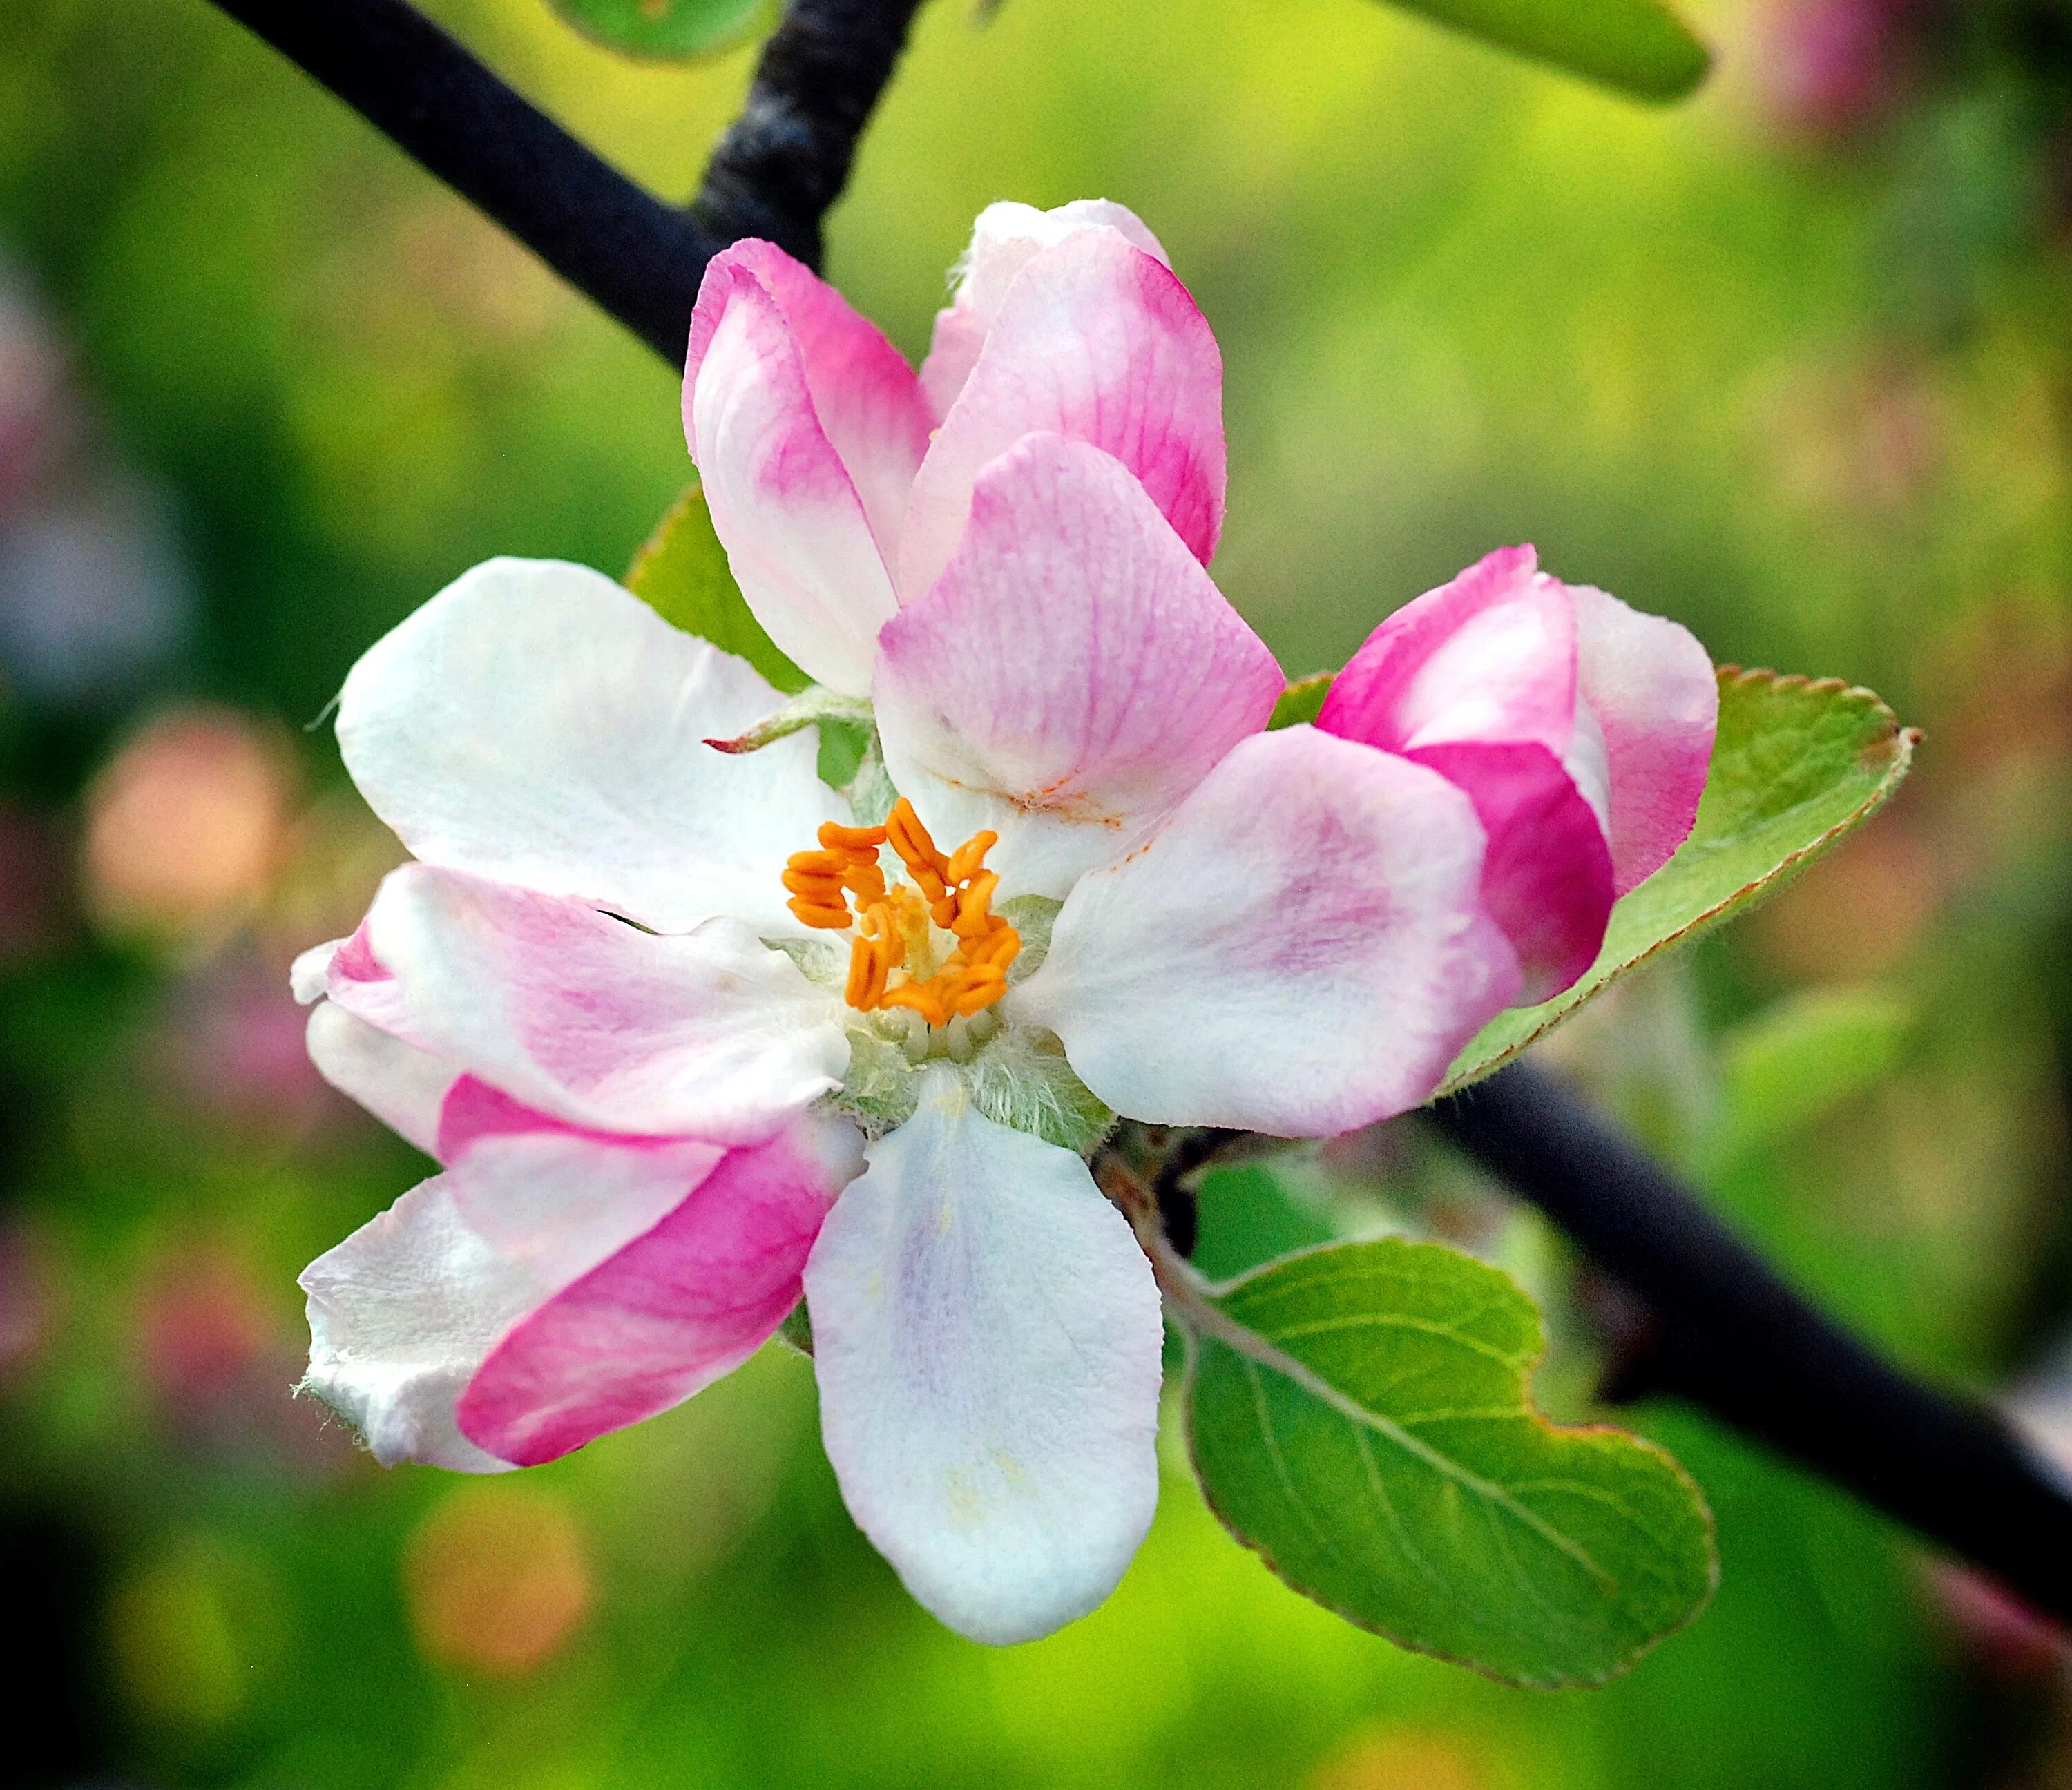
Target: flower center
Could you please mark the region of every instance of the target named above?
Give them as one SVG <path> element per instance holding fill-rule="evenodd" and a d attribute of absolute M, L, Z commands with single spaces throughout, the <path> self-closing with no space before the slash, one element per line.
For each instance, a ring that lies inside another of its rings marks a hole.
<path fill-rule="evenodd" d="M 899 799 L 882 827 L 855 827 L 828 823 L 819 828 L 820 849 L 793 854 L 782 877 L 791 911 L 805 926 L 854 933 L 845 999 L 859 1012 L 908 1008 L 933 1027 L 978 1013 L 999 1000 L 1007 990 L 1007 971 L 1022 947 L 1018 930 L 989 906 L 1000 879 L 983 864 L 998 835 L 983 830 L 947 856 L 939 851 L 906 799 Z M 888 844 L 903 865 L 909 881 L 888 885 L 878 852 Z"/>

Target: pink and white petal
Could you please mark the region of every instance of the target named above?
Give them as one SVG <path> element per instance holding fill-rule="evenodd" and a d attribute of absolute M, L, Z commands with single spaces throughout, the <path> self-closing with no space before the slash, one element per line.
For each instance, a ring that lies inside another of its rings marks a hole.
<path fill-rule="evenodd" d="M 1112 454 L 1136 476 L 1191 552 L 1205 565 L 1213 552 L 1223 521 L 1226 464 L 1221 407 L 1221 358 L 1212 334 L 1186 289 L 1161 262 L 1112 229 L 1081 230 L 1031 257 L 1010 285 L 972 372 L 944 418 L 915 479 L 902 542 L 898 587 L 905 601 L 926 592 L 940 574 L 962 537 L 977 475 L 987 464 L 1030 432 L 1058 432 Z"/>
<path fill-rule="evenodd" d="M 768 1143 L 725 1152 L 655 1225 L 521 1320 L 489 1354 L 458 1401 L 458 1429 L 487 1451 L 524 1466 L 539 1464 L 678 1404 L 747 1359 L 775 1330 L 800 1296 L 802 1267 L 836 1194 L 862 1169 L 861 1137 L 850 1122 L 825 1112 L 803 1115 Z M 539 1260 L 548 1229 L 532 1225 L 527 1242 Z M 687 1147 L 661 1144 L 652 1153 L 658 1164 Z M 512 1202 L 502 1201 L 496 1217 L 508 1223 Z"/>
<path fill-rule="evenodd" d="M 428 1180 L 307 1267 L 301 1276 L 312 1337 L 310 1368 L 298 1390 L 312 1394 L 352 1424 L 383 1466 L 413 1460 L 467 1472 L 506 1472 L 512 1464 L 492 1456 L 461 1435 L 454 1421 L 454 1404 L 491 1346 L 545 1295 L 535 1276 L 498 1254 L 462 1220 L 452 1201 L 450 1176 Z"/>
<path fill-rule="evenodd" d="M 1013 891 L 1062 897 L 1083 872 L 1117 858 L 1176 806 L 1234 744 L 1265 726 L 1284 682 L 1272 655 L 1225 600 L 1125 467 L 1101 450 L 1054 434 L 1030 435 L 980 473 L 964 541 L 941 579 L 882 630 L 874 702 L 889 772 L 940 838 L 956 842 L 988 827 L 1001 835 L 990 862 Z"/>
<path fill-rule="evenodd" d="M 442 1109 L 457 1076 L 452 1065 L 358 1017 L 332 1001 L 322 1000 L 313 1008 L 307 1026 L 307 1048 L 311 1061 L 324 1079 L 425 1153 L 446 1160 L 438 1146 Z"/>
<path fill-rule="evenodd" d="M 1111 229 L 1168 267 L 1170 259 L 1151 231 L 1127 207 L 1104 199 L 1087 199 L 1043 210 L 1017 202 L 1001 201 L 989 205 L 977 216 L 968 245 L 953 269 L 954 302 L 937 314 L 931 351 L 920 371 L 920 383 L 933 419 L 939 421 L 962 389 L 1013 279 L 1037 253 L 1085 229 Z"/>
<path fill-rule="evenodd" d="M 363 929 L 368 954 L 384 975 L 364 981 L 339 973 L 347 950 L 333 961 L 332 1002 L 541 1111 L 579 1124 L 622 1133 L 697 1136 L 717 1143 L 757 1142 L 841 1080 L 849 1054 L 837 1000 L 737 921 L 714 919 L 683 935 L 650 934 L 584 905 L 420 864 L 405 864 L 384 881 Z"/>
<path fill-rule="evenodd" d="M 337 732 L 348 770 L 368 802 L 421 860 L 612 908 L 662 931 L 682 931 L 717 913 L 734 914 L 774 937 L 797 931 L 779 881 L 787 857 L 841 808 L 816 774 L 816 745 L 810 730 L 748 755 L 722 754 L 702 742 L 739 733 L 784 700 L 746 663 L 672 626 L 607 577 L 572 564 L 502 559 L 474 568 L 378 642 L 352 669 L 340 698 Z"/>
<path fill-rule="evenodd" d="M 1445 776 L 1472 799 L 1487 840 L 1482 881 L 1482 904 L 1518 953 L 1524 979 L 1515 999 L 1522 1005 L 1544 1001 L 1572 983 L 1596 960 L 1614 898 L 1611 856 L 1599 819 L 1565 766 L 1542 745 L 1530 743 L 1466 744 L 1429 746 L 1407 755 Z"/>
<path fill-rule="evenodd" d="M 755 281 L 776 305 L 791 334 L 818 422 L 857 490 L 884 561 L 892 563 L 911 487 L 935 420 L 925 403 L 915 373 L 882 332 L 855 310 L 837 289 L 773 243 L 750 240 L 734 244 L 714 261 Z M 695 312 L 687 367 L 687 384 L 694 381 L 725 306 L 717 291 L 713 305 Z"/>
<path fill-rule="evenodd" d="M 1137 854 L 1079 881 L 1058 914 L 1047 959 L 1003 1007 L 1057 1033 L 1081 1081 L 1119 1112 L 1154 1123 L 1223 1126 L 1296 1137 L 1334 1135 L 1404 1111 L 1428 1098 L 1466 1039 L 1513 999 L 1521 983 L 1516 954 L 1479 904 L 1484 839 L 1469 798 L 1433 770 L 1300 725 L 1241 741 Z"/>
<path fill-rule="evenodd" d="M 457 1403 L 506 1336 L 569 1288 L 656 1230 L 738 1154 L 690 1139 L 607 1139 L 541 1120 L 533 1128 L 478 1139 L 445 1173 L 422 1184 L 303 1271 L 312 1334 L 311 1365 L 303 1386 L 353 1422 L 384 1465 L 413 1459 L 467 1471 L 502 1471 L 516 1460 L 483 1448 L 459 1431 Z"/>
<path fill-rule="evenodd" d="M 1536 573 L 1533 549 L 1522 546 L 1492 553 L 1452 581 L 1404 606 L 1378 626 L 1334 682 L 1318 720 L 1322 730 L 1396 752 L 1458 742 L 1533 742 L 1560 757 L 1569 752 L 1577 704 L 1577 641 L 1574 610 L 1564 586 Z"/>
<path fill-rule="evenodd" d="M 1601 731 L 1610 786 L 1610 839 L 1617 892 L 1622 895 L 1667 861 L 1690 832 L 1708 772 L 1717 722 L 1717 682 L 1709 656 L 1690 630 L 1664 618 L 1645 614 L 1593 586 L 1569 587 L 1579 622 L 1580 694 Z"/>
<path fill-rule="evenodd" d="M 952 1070 L 930 1072 L 915 1118 L 869 1149 L 870 1166 L 831 1212 L 804 1270 L 826 1449 L 853 1516 L 918 1600 L 949 1627 L 972 1639 L 998 1645 L 1043 1636 L 1095 1608 L 1116 1583 L 1145 1534 L 1155 1507 L 1161 1325 L 1156 1285 L 1124 1219 L 1101 1196 L 1078 1156 L 980 1116 Z"/>
<path fill-rule="evenodd" d="M 867 424 L 874 408 L 829 393 L 831 413 L 875 444 L 863 452 L 871 475 L 861 484 L 829 435 L 791 319 L 758 274 L 779 252 L 759 243 L 725 252 L 709 267 L 693 316 L 682 400 L 685 432 L 714 524 L 745 600 L 777 646 L 817 682 L 849 694 L 867 695 L 876 630 L 894 609 L 890 554 L 911 470 L 901 473 Z M 817 342 L 829 335 L 816 306 L 807 333 Z M 914 413 L 925 428 L 917 387 L 912 388 Z M 886 535 L 874 528 L 873 502 Z"/>

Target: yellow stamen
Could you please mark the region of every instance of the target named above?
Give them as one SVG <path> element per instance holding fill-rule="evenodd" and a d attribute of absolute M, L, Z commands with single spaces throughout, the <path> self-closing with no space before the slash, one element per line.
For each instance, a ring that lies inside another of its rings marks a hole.
<path fill-rule="evenodd" d="M 1018 932 L 990 908 L 1000 878 L 984 864 L 998 835 L 983 830 L 945 857 L 906 799 L 901 799 L 882 827 L 850 827 L 828 822 L 818 828 L 819 848 L 794 854 L 782 876 L 792 913 L 808 927 L 854 931 L 844 1000 L 861 1012 L 907 1008 L 934 1028 L 985 1010 L 1005 996 L 1008 969 L 1022 949 Z M 878 852 L 887 844 L 898 856 L 912 886 L 889 887 Z M 930 943 L 931 926 L 953 934 L 957 942 L 931 974 L 919 974 L 940 948 Z"/>

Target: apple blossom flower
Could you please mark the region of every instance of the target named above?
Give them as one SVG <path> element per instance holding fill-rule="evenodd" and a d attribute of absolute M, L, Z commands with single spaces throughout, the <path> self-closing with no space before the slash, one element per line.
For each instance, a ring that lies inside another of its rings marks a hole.
<path fill-rule="evenodd" d="M 1717 687 L 1709 656 L 1688 630 L 1664 618 L 1641 614 L 1594 587 L 1568 585 L 1539 571 L 1531 547 L 1503 548 L 1388 616 L 1334 679 L 1318 717 L 1318 728 L 1435 768 L 1470 795 L 1487 836 L 1484 905 L 1515 946 L 1525 972 L 1524 1000 L 1541 1001 L 1572 984 L 1596 958 L 1613 903 L 1664 864 L 1689 834 L 1706 778 L 1717 721 Z"/>
<path fill-rule="evenodd" d="M 851 1512 L 922 1603 L 961 1633 L 998 1643 L 1043 1634 L 1097 1605 L 1133 1557 L 1155 1505 L 1161 1318 L 1150 1267 L 1085 1161 L 1115 1117 L 1322 1136 L 1371 1123 L 1426 1098 L 1466 1039 L 1519 991 L 1519 954 L 1484 905 L 1484 833 L 1472 790 L 1408 756 L 1305 725 L 1267 731 L 1283 675 L 1204 571 L 1223 513 L 1219 367 L 1212 338 L 1147 231 L 1119 207 L 989 209 L 919 376 L 830 289 L 769 244 L 740 244 L 713 262 L 692 328 L 684 414 L 717 531 L 757 619 L 823 685 L 869 702 L 894 799 L 853 807 L 819 779 L 812 733 L 768 725 L 784 700 L 744 662 L 672 626 L 601 574 L 561 563 L 495 560 L 466 574 L 368 651 L 341 692 L 337 732 L 355 783 L 410 850 L 356 932 L 298 963 L 313 1056 L 327 1077 L 438 1160 L 442 1169 L 305 1271 L 314 1345 L 307 1388 L 353 1421 L 377 1456 L 487 1472 L 544 1461 L 682 1401 L 758 1349 L 804 1297 L 827 1448 Z"/>

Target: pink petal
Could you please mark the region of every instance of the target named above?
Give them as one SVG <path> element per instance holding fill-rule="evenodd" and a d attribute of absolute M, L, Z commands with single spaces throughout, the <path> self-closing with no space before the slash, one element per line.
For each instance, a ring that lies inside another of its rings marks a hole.
<path fill-rule="evenodd" d="M 1542 745 L 1471 743 L 1429 746 L 1404 755 L 1445 776 L 1472 799 L 1488 841 L 1482 884 L 1482 905 L 1516 950 L 1525 979 L 1517 998 L 1520 1004 L 1537 1004 L 1568 987 L 1592 965 L 1601 943 L 1614 897 L 1611 856 L 1597 817 L 1560 762 Z"/>
<path fill-rule="evenodd" d="M 1205 564 L 1212 554 L 1223 520 L 1226 462 L 1221 415 L 1221 359 L 1212 334 L 1186 289 L 1159 261 L 1112 229 L 1081 230 L 1031 257 L 1011 283 L 970 375 L 945 417 L 915 481 L 900 554 L 898 589 L 908 598 L 927 591 L 948 562 L 964 532 L 975 482 L 985 466 L 1030 432 L 1056 432 L 1112 453 L 1138 478 L 1188 548 Z"/>
<path fill-rule="evenodd" d="M 455 1414 L 459 1433 L 491 1455 L 526 1466 L 556 1458 L 599 1435 L 669 1409 L 740 1364 L 770 1336 L 801 1295 L 801 1272 L 828 1206 L 861 1165 L 861 1137 L 846 1120 L 817 1114 L 801 1118 L 767 1143 L 726 1152 L 709 1168 L 677 1160 L 685 1146 L 656 1145 L 646 1156 L 658 1184 L 680 1189 L 664 1217 L 519 1321 L 487 1356 L 460 1398 Z"/>
<path fill-rule="evenodd" d="M 1536 573 L 1533 549 L 1522 546 L 1492 553 L 1448 584 L 1416 598 L 1384 620 L 1352 657 L 1328 693 L 1317 725 L 1324 731 L 1399 753 L 1442 742 L 1535 742 L 1562 759 L 1568 755 L 1575 725 L 1577 684 L 1576 622 L 1565 586 Z"/>
<path fill-rule="evenodd" d="M 406 864 L 385 880 L 360 934 L 332 960 L 330 999 L 347 1012 L 541 1111 L 598 1130 L 635 1134 L 693 1135 L 719 1143 L 755 1142 L 841 1080 L 849 1053 L 835 999 L 737 922 L 715 919 L 687 935 L 652 935 L 585 905 L 423 865 Z M 380 973 L 367 979 L 347 972 L 368 965 Z"/>
<path fill-rule="evenodd" d="M 1645 614 L 1593 586 L 1570 586 L 1579 626 L 1581 692 L 1601 733 L 1609 770 L 1611 848 L 1617 893 L 1623 894 L 1667 861 L 1690 832 L 1707 775 L 1716 729 L 1718 683 L 1705 649 L 1687 629 L 1663 618 Z"/>
<path fill-rule="evenodd" d="M 953 270 L 954 302 L 936 314 L 931 350 L 920 372 L 920 382 L 933 418 L 940 421 L 960 392 L 1014 278 L 1038 252 L 1084 230 L 1109 229 L 1169 267 L 1170 258 L 1149 228 L 1128 207 L 1103 199 L 1075 201 L 1046 211 L 1009 200 L 991 203 L 978 216 L 968 246 Z"/>
<path fill-rule="evenodd" d="M 1062 897 L 1083 871 L 1115 860 L 1176 805 L 1235 742 L 1264 727 L 1284 682 L 1272 655 L 1227 602 L 1124 466 L 1101 450 L 1054 434 L 1030 435 L 982 471 L 973 495 L 971 523 L 956 556 L 932 590 L 903 608 L 882 632 L 875 700 L 889 770 L 940 838 L 957 842 L 985 827 L 1001 835 L 990 862 L 1013 891 Z"/>
<path fill-rule="evenodd" d="M 894 606 L 888 567 L 895 561 L 909 491 L 927 442 L 930 420 L 913 372 L 879 333 L 817 277 L 772 244 L 750 240 L 726 249 L 709 265 L 692 321 L 684 390 L 684 429 L 717 530 L 746 599 L 776 644 L 817 681 L 853 694 L 867 694 L 874 635 Z"/>
<path fill-rule="evenodd" d="M 1428 1098 L 1465 1040 L 1515 996 L 1521 979 L 1515 954 L 1479 904 L 1484 838 L 1469 799 L 1433 770 L 1300 725 L 1242 741 L 1134 856 L 1081 879 L 1058 914 L 1047 959 L 1007 1000 L 1012 1016 L 1054 1030 L 1086 1086 L 1122 1114 L 1155 1123 L 1224 1126 L 1288 1135 L 1329 1135 L 1400 1112 Z"/>

